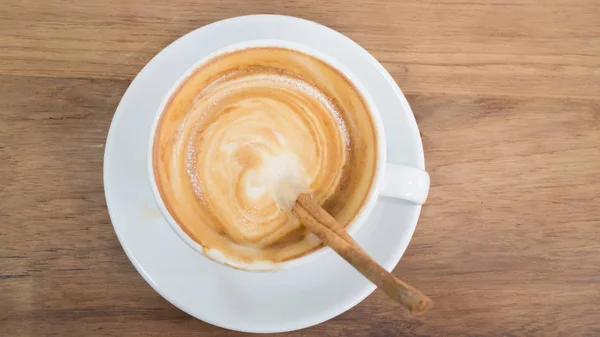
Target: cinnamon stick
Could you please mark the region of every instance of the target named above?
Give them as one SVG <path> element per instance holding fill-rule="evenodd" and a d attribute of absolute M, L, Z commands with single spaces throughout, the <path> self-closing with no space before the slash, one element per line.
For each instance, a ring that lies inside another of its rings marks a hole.
<path fill-rule="evenodd" d="M 304 225 L 316 235 L 322 242 L 330 247 L 356 269 L 393 299 L 403 306 L 414 315 L 422 314 L 432 305 L 432 301 L 418 290 L 392 275 L 373 260 L 352 238 L 339 223 L 307 194 L 301 194 L 291 212 L 301 220 Z"/>

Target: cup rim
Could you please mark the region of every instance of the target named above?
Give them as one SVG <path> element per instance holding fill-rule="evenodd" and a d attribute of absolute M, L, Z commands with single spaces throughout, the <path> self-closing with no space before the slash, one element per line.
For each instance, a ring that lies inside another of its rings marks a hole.
<path fill-rule="evenodd" d="M 360 80 L 346 67 L 334 58 L 303 44 L 281 40 L 271 39 L 267 40 L 251 40 L 224 46 L 202 57 L 188 68 L 174 83 L 165 96 L 156 111 L 150 131 L 147 154 L 147 165 L 152 193 L 159 209 L 168 224 L 181 239 L 191 248 L 209 259 L 235 269 L 253 272 L 269 272 L 290 269 L 316 260 L 333 252 L 330 247 L 324 246 L 312 252 L 290 260 L 279 262 L 270 262 L 266 261 L 246 263 L 229 258 L 216 249 L 207 248 L 191 238 L 181 227 L 173 217 L 163 201 L 155 176 L 153 162 L 153 150 L 156 130 L 164 109 L 172 96 L 184 81 L 200 66 L 218 56 L 249 48 L 276 47 L 289 49 L 310 55 L 324 62 L 338 71 L 349 80 L 364 100 L 374 125 L 377 141 L 377 154 L 375 175 L 365 201 L 346 228 L 347 232 L 352 236 L 363 226 L 374 207 L 377 201 L 387 158 L 386 143 L 383 125 L 379 112 L 371 96 Z"/>

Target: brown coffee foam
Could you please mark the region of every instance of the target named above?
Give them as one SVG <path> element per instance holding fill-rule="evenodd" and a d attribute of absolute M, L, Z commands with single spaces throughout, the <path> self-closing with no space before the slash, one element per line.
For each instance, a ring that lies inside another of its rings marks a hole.
<path fill-rule="evenodd" d="M 219 56 L 200 66 L 180 85 L 164 108 L 155 136 L 154 147 L 154 173 L 160 193 L 169 212 L 187 234 L 206 248 L 217 249 L 229 257 L 242 262 L 265 261 L 280 262 L 304 255 L 318 248 L 320 244 L 310 236 L 289 211 L 283 210 L 270 198 L 249 198 L 241 182 L 252 181 L 247 177 L 260 168 L 265 154 L 277 154 L 282 151 L 291 151 L 300 161 L 310 177 L 310 191 L 341 224 L 347 225 L 359 211 L 369 192 L 376 169 L 377 142 L 373 122 L 363 99 L 348 79 L 332 67 L 313 57 L 293 50 L 269 47 L 245 49 Z M 233 143 L 239 144 L 231 151 L 223 150 Z M 281 137 L 288 141 L 284 146 L 279 141 Z"/>

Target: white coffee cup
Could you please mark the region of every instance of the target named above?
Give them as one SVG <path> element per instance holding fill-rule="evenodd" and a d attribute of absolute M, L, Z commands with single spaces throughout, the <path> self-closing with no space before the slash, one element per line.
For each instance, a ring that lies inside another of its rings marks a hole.
<path fill-rule="evenodd" d="M 378 196 L 382 196 L 402 199 L 415 204 L 423 204 L 427 197 L 429 189 L 429 175 L 424 171 L 416 168 L 395 164 L 387 163 L 386 142 L 383 125 L 380 115 L 371 97 L 360 81 L 352 73 L 336 60 L 301 44 L 275 40 L 255 40 L 229 46 L 221 49 L 201 59 L 186 71 L 173 86 L 163 100 L 157 112 L 151 129 L 148 150 L 148 167 L 151 187 L 158 206 L 166 220 L 179 237 L 193 249 L 198 252 L 213 260 L 237 269 L 252 271 L 271 271 L 287 269 L 313 261 L 330 252 L 330 248 L 324 247 L 301 257 L 283 262 L 259 262 L 247 263 L 231 259 L 218 250 L 204 247 L 187 235 L 175 220 L 168 210 L 160 194 L 155 177 L 153 165 L 153 149 L 156 129 L 162 113 L 171 96 L 184 80 L 199 66 L 219 55 L 246 48 L 261 47 L 281 47 L 299 51 L 317 58 L 325 62 L 345 75 L 354 85 L 364 99 L 372 116 L 377 136 L 377 166 L 373 183 L 365 202 L 353 220 L 346 228 L 351 236 L 362 227 L 375 206 Z"/>

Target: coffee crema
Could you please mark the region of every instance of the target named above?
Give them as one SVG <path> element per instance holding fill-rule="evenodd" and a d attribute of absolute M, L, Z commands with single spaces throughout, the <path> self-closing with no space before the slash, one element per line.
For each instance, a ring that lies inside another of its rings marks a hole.
<path fill-rule="evenodd" d="M 350 81 L 333 67 L 314 57 L 294 50 L 277 47 L 254 47 L 219 55 L 200 65 L 175 91 L 163 109 L 155 134 L 153 150 L 153 169 L 159 192 L 169 212 L 183 230 L 206 249 L 216 249 L 229 258 L 244 263 L 263 261 L 282 262 L 304 255 L 320 247 L 320 241 L 306 230 L 285 206 L 291 206 L 297 193 L 308 192 L 343 225 L 349 224 L 364 204 L 372 185 L 377 163 L 377 140 L 375 128 L 365 101 Z M 297 189 L 282 196 L 280 188 L 282 182 Z"/>

